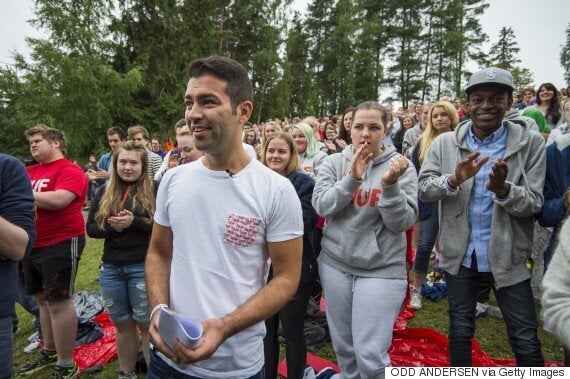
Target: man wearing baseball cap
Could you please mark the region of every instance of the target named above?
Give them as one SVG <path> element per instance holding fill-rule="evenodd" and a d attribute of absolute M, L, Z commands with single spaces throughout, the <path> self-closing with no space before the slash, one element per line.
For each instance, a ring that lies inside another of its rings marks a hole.
<path fill-rule="evenodd" d="M 503 119 L 513 100 L 513 80 L 510 72 L 492 67 L 472 74 L 466 89 L 468 107 L 472 119 L 459 125 L 454 132 L 443 134 L 434 141 L 427 154 L 419 176 L 419 198 L 424 201 L 441 201 L 440 227 L 441 267 L 445 272 L 448 292 L 450 323 L 449 334 L 450 365 L 455 366 L 467 366 L 472 364 L 471 350 L 475 327 L 475 310 L 479 280 L 490 279 L 494 284 L 493 288 L 507 328 L 508 337 L 518 366 L 543 366 L 544 362 L 537 334 L 538 324 L 526 261 L 530 256 L 533 238 L 534 215 L 540 211 L 544 201 L 542 193 L 545 168 L 544 139 L 537 133 L 531 132 L 528 126 Z"/>

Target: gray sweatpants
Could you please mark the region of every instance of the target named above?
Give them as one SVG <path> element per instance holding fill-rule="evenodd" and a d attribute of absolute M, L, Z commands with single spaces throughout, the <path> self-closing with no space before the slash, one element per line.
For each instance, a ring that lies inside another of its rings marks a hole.
<path fill-rule="evenodd" d="M 384 378 L 384 367 L 391 365 L 388 351 L 391 345 L 394 324 L 399 313 L 407 291 L 407 281 L 403 279 L 387 279 L 360 277 L 339 271 L 319 261 L 319 272 L 326 301 L 326 315 L 333 346 L 341 372 L 342 378 L 347 379 Z"/>

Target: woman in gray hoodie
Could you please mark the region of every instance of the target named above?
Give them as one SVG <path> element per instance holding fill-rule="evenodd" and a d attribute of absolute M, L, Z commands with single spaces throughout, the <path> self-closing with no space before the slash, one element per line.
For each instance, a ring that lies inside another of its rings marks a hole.
<path fill-rule="evenodd" d="M 387 114 L 386 110 L 376 102 L 369 101 L 359 105 L 353 115 L 351 134 L 353 144 L 348 146 L 340 153 L 328 156 L 323 163 L 317 178 L 312 200 L 315 211 L 327 219 L 322 242 L 322 249 L 319 259 L 319 272 L 327 302 L 326 314 L 335 353 L 344 378 L 373 377 L 384 377 L 384 368 L 390 364 L 388 350 L 391 345 L 393 326 L 405 297 L 407 285 L 405 261 L 405 231 L 417 220 L 417 175 L 410 161 L 396 152 L 394 147 L 383 144 Z"/>

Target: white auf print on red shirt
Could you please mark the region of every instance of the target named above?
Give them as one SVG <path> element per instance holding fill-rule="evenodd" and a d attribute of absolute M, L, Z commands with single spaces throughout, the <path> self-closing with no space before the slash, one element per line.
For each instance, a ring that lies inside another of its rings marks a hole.
<path fill-rule="evenodd" d="M 261 223 L 261 219 L 254 218 L 236 214 L 230 212 L 226 224 L 226 230 L 223 237 L 224 242 L 235 247 L 244 247 L 253 245 Z"/>

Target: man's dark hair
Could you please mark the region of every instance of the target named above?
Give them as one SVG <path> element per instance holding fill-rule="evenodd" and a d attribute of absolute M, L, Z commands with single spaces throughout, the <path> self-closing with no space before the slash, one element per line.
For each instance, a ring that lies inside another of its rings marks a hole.
<path fill-rule="evenodd" d="M 195 60 L 190 63 L 187 71 L 189 79 L 196 78 L 206 75 L 211 75 L 219 79 L 228 82 L 225 91 L 230 99 L 233 112 L 237 112 L 237 106 L 244 101 L 253 101 L 253 88 L 252 83 L 244 67 L 239 63 L 229 58 L 218 56 L 211 56 L 209 57 Z"/>
<path fill-rule="evenodd" d="M 107 136 L 108 137 L 114 134 L 118 134 L 119 138 L 123 141 L 127 140 L 126 139 L 126 134 L 124 130 L 121 127 L 117 126 L 113 126 L 108 129 L 106 134 Z"/>

